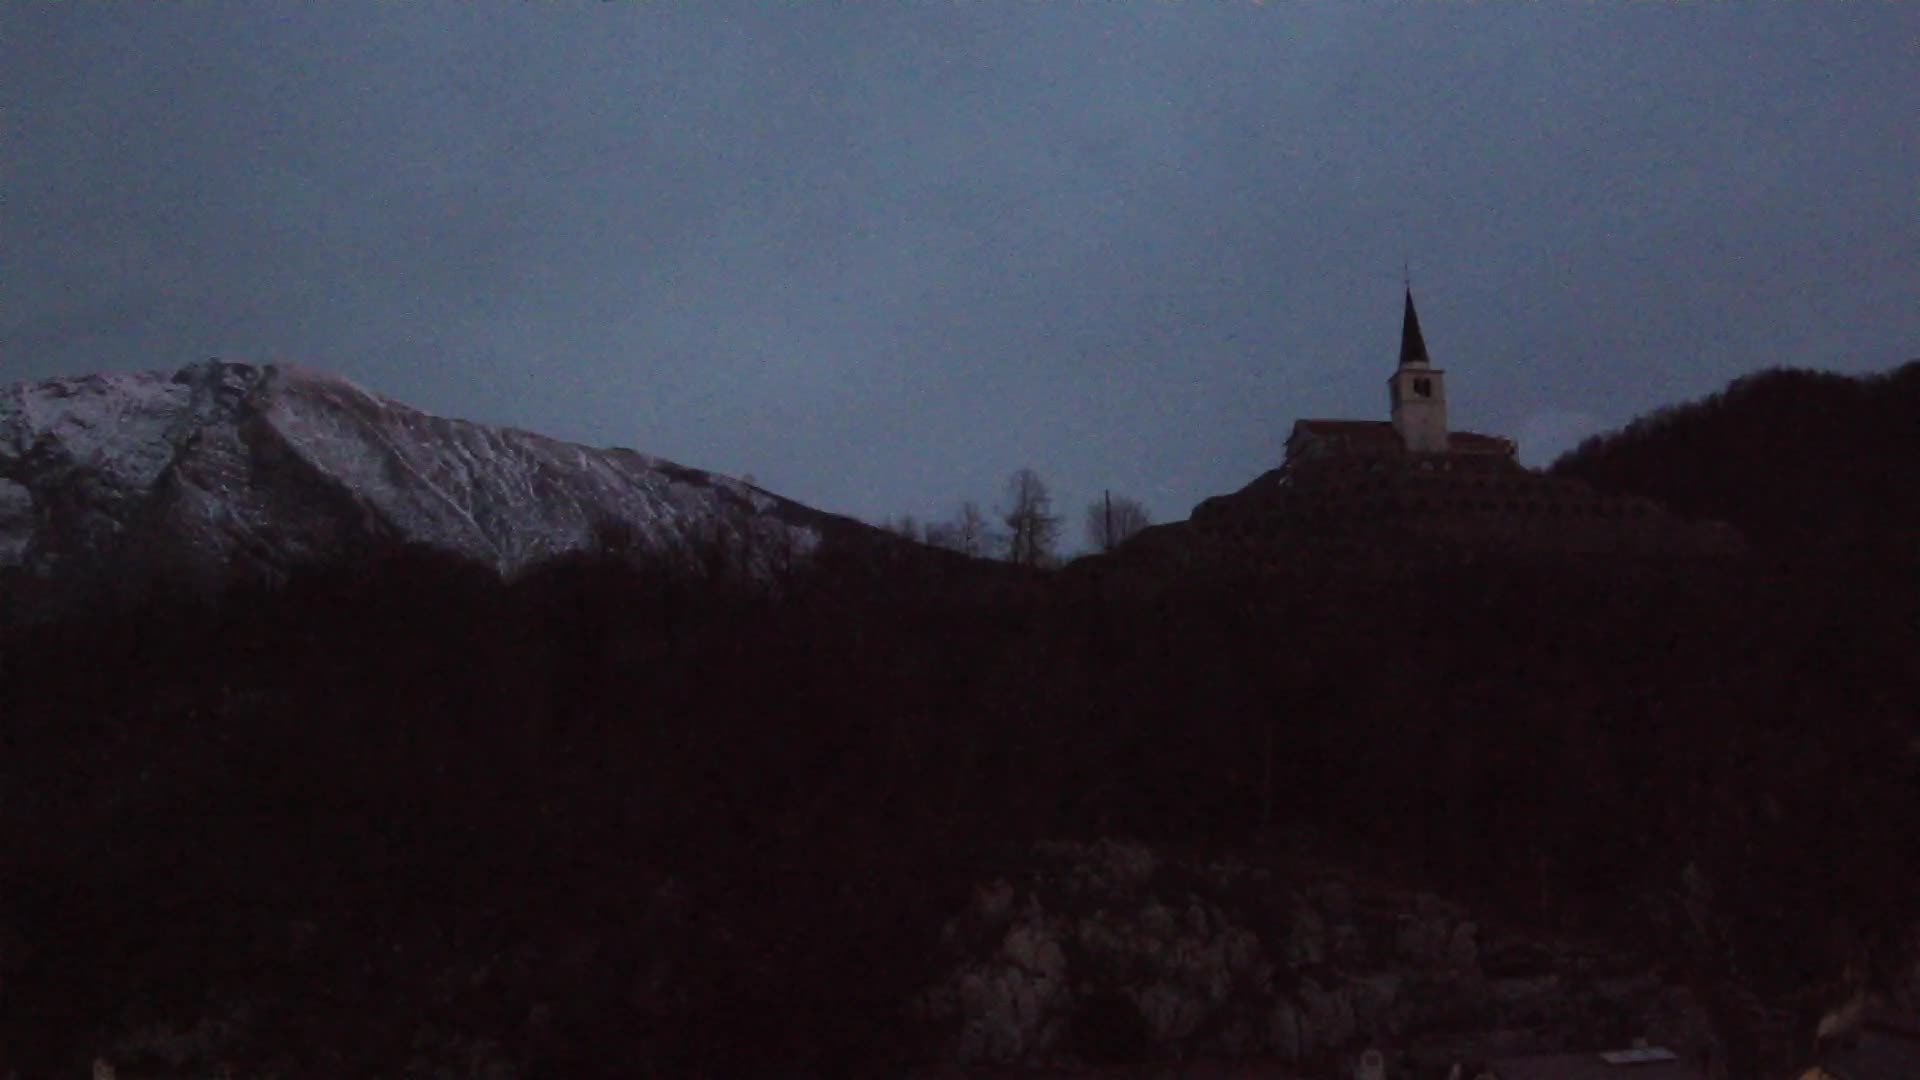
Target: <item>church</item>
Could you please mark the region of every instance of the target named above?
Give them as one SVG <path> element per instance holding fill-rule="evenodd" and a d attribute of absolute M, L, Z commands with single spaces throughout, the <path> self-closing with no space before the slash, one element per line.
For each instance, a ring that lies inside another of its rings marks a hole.
<path fill-rule="evenodd" d="M 1444 371 L 1432 366 L 1409 287 L 1406 294 L 1398 365 L 1388 381 L 1391 420 L 1298 420 L 1287 443 L 1288 462 L 1332 454 L 1459 455 L 1516 458 L 1517 446 L 1510 440 L 1449 429 Z"/>
<path fill-rule="evenodd" d="M 1519 463 L 1513 439 L 1450 429 L 1446 372 L 1432 361 L 1409 287 L 1406 291 L 1398 360 L 1387 378 L 1388 419 L 1302 419 L 1295 422 L 1285 443 L 1285 461 L 1238 492 L 1201 502 L 1192 515 L 1193 528 L 1215 553 L 1258 563 L 1286 561 L 1299 554 L 1318 553 L 1396 565 L 1416 551 L 1422 560 L 1456 558 L 1466 561 L 1495 554 L 1567 557 L 1718 555 L 1740 550 L 1740 537 L 1724 524 L 1681 521 L 1648 498 L 1600 494 L 1581 480 L 1530 470 Z"/>

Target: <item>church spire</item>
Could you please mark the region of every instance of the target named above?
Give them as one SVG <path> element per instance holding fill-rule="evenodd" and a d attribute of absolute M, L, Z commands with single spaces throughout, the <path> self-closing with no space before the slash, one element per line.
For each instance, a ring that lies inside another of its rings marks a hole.
<path fill-rule="evenodd" d="M 1389 379 L 1392 424 L 1406 449 L 1415 453 L 1445 453 L 1450 446 L 1443 372 L 1432 367 L 1420 328 L 1409 285 L 1406 292 L 1399 366 Z"/>
<path fill-rule="evenodd" d="M 1409 285 L 1405 294 L 1402 339 L 1399 358 L 1399 367 L 1406 367 L 1411 365 L 1430 366 L 1430 361 L 1420 328 Z"/>

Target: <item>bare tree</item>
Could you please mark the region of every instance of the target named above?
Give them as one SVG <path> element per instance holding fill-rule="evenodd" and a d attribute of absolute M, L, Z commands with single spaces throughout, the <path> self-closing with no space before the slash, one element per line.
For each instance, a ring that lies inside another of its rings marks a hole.
<path fill-rule="evenodd" d="M 1043 565 L 1052 560 L 1060 526 L 1060 517 L 1051 513 L 1051 498 L 1043 482 L 1031 468 L 1021 468 L 1009 477 L 1007 487 L 1008 505 L 1001 519 L 1009 530 L 1008 543 L 1008 560 L 1019 565 L 1034 567 Z"/>
<path fill-rule="evenodd" d="M 911 514 L 904 514 L 896 518 L 885 521 L 881 527 L 905 539 L 918 542 L 923 540 L 924 534 L 921 526 Z M 926 527 L 929 533 L 934 527 L 930 524 Z"/>
<path fill-rule="evenodd" d="M 956 537 L 962 553 L 976 557 L 984 556 L 987 552 L 990 538 L 988 520 L 978 504 L 972 500 L 964 500 L 955 521 Z"/>
<path fill-rule="evenodd" d="M 1152 523 L 1150 514 L 1141 502 L 1125 496 L 1113 496 L 1109 493 L 1088 507 L 1085 521 L 1087 538 L 1091 546 L 1100 551 L 1110 551 Z"/>
<path fill-rule="evenodd" d="M 973 557 L 983 556 L 988 548 L 988 522 L 977 503 L 969 500 L 962 503 L 955 517 L 944 523 L 929 523 L 926 527 L 926 543 Z"/>

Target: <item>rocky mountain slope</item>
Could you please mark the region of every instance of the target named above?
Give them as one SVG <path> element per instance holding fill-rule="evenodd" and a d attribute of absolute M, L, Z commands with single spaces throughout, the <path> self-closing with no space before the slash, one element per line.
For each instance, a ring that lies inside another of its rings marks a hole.
<path fill-rule="evenodd" d="M 1273 1075 L 1350 1075 L 1353 1058 L 1368 1045 L 1385 1052 L 1397 1075 L 1441 1075 L 1452 1062 L 1627 1045 L 1641 1037 L 1696 1058 L 1714 1039 L 1713 1022 L 1690 988 L 1651 958 L 1597 939 L 1489 924 L 1455 901 L 1337 866 L 1264 854 L 1212 860 L 1174 857 L 1153 846 L 1107 840 L 1091 843 L 1041 842 L 1024 871 L 982 882 L 964 914 L 945 925 L 942 944 L 951 967 L 918 1001 L 941 1059 L 975 1069 L 1006 1067 L 1087 1069 L 1138 1062 L 1211 1060 L 1267 1063 Z"/>
<path fill-rule="evenodd" d="M 261 575 L 386 543 L 414 543 L 465 555 L 507 574 L 589 544 L 612 528 L 652 552 L 684 554 L 722 538 L 762 561 L 810 551 L 825 530 L 859 526 L 772 495 L 746 483 L 626 450 L 589 448 L 515 430 L 431 416 L 343 380 L 294 367 L 208 361 L 170 373 L 102 374 L 21 384 L 0 390 L 0 566 L 22 567 L 39 577 L 161 571 L 203 581 Z"/>

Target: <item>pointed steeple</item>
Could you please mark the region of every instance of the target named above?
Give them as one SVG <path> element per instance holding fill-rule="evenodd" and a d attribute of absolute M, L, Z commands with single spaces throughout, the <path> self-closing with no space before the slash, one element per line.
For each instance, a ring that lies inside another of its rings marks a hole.
<path fill-rule="evenodd" d="M 1399 367 L 1406 367 L 1411 365 L 1430 366 L 1430 361 L 1420 328 L 1417 315 L 1409 286 L 1405 295 L 1402 338 L 1399 359 Z"/>
<path fill-rule="evenodd" d="M 1443 371 L 1432 367 L 1409 288 L 1406 292 L 1399 366 L 1389 378 L 1392 423 L 1406 449 L 1415 453 L 1445 453 L 1450 447 Z"/>

